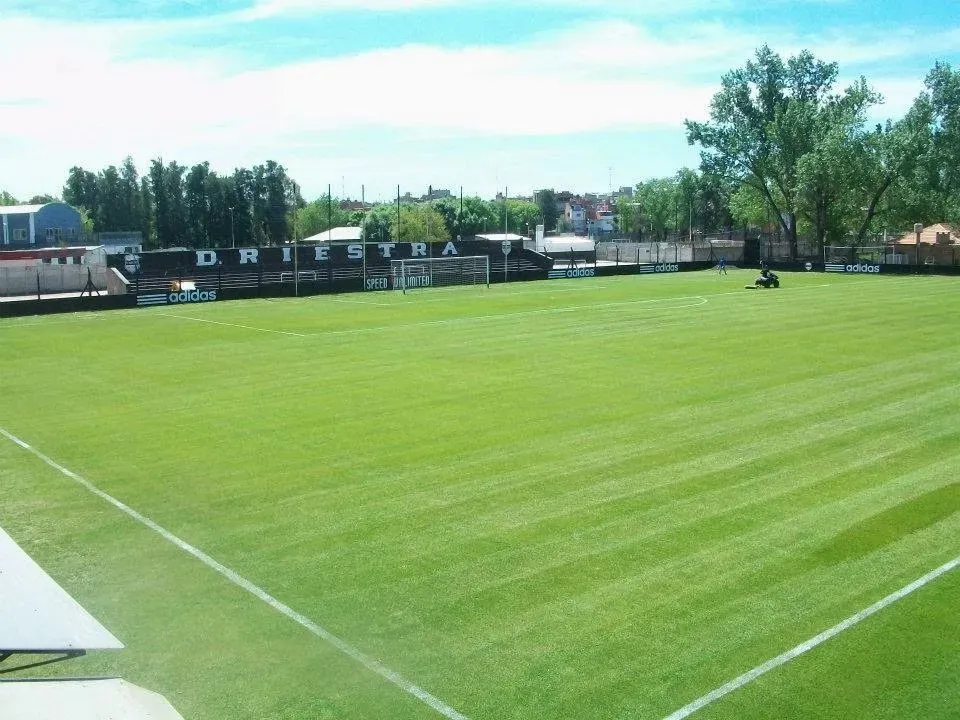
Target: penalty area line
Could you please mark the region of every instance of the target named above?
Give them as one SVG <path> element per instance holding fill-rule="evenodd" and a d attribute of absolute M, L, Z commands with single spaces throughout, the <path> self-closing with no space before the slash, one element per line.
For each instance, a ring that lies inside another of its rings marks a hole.
<path fill-rule="evenodd" d="M 885 597 L 872 605 L 854 614 L 830 628 L 783 653 L 761 664 L 697 699 L 667 716 L 663 720 L 682 720 L 710 704 L 735 691 L 770 671 L 796 658 L 898 601 L 943 575 L 960 566 L 960 555 L 909 584 Z"/>
<path fill-rule="evenodd" d="M 297 612 L 236 572 L 180 538 L 150 519 L 97 487 L 81 476 L 56 462 L 13 434 L 0 427 L 0 434 L 18 446 L 32 454 L 43 462 L 123 512 L 206 565 L 236 585 L 245 590 L 326 642 L 351 659 L 395 685 L 450 720 L 467 720 L 469 719 L 433 695 L 414 684 L 401 675 L 333 634 L 307 617 Z"/>

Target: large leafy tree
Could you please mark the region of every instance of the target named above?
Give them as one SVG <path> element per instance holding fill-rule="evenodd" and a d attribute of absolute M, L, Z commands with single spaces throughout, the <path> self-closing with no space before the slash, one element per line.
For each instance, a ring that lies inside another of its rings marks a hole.
<path fill-rule="evenodd" d="M 78 166 L 74 166 L 70 169 L 66 183 L 63 190 L 63 198 L 67 203 L 76 207 L 85 209 L 91 216 L 95 215 L 99 204 L 97 175 Z"/>
<path fill-rule="evenodd" d="M 290 182 L 286 174 L 285 168 L 274 161 L 268 160 L 264 169 L 263 183 L 265 199 L 265 226 L 269 240 L 274 244 L 281 244 L 287 242 L 291 236 L 288 219 L 289 188 Z"/>
<path fill-rule="evenodd" d="M 352 212 L 342 209 L 339 199 L 324 194 L 311 202 L 305 204 L 296 210 L 296 232 L 300 238 L 308 237 L 322 232 L 330 228 L 353 225 L 356 219 Z"/>
<path fill-rule="evenodd" d="M 636 197 L 642 210 L 643 222 L 652 234 L 654 240 L 664 241 L 670 231 L 674 229 L 678 219 L 680 194 L 676 178 L 660 178 L 650 180 L 637 185 Z"/>
<path fill-rule="evenodd" d="M 186 217 L 186 243 L 187 247 L 202 248 L 209 246 L 209 217 L 210 207 L 208 193 L 208 179 L 210 175 L 209 163 L 205 162 L 194 165 L 187 174 L 184 183 L 184 205 Z"/>
<path fill-rule="evenodd" d="M 449 236 L 455 239 L 458 235 L 464 238 L 486 232 L 495 232 L 497 228 L 503 226 L 502 204 L 487 202 L 478 197 L 470 196 L 463 198 L 462 211 L 460 198 L 444 198 L 436 201 L 431 204 L 442 217 Z"/>
<path fill-rule="evenodd" d="M 932 117 L 932 127 L 931 150 L 926 163 L 924 178 L 936 205 L 932 210 L 936 215 L 929 220 L 945 220 L 956 223 L 960 221 L 960 70 L 953 70 L 949 64 L 938 62 L 926 77 L 926 87 L 930 102 Z"/>
<path fill-rule="evenodd" d="M 391 237 L 400 242 L 446 242 L 452 238 L 447 228 L 442 215 L 430 204 L 410 204 L 402 206 L 399 221 L 399 229 L 396 225 L 398 219 L 394 213 L 392 219 L 392 230 Z"/>
<path fill-rule="evenodd" d="M 521 200 L 507 200 L 506 202 L 508 231 L 519 234 L 526 235 L 532 234 L 541 217 L 541 209 L 537 203 Z"/>
<path fill-rule="evenodd" d="M 617 198 L 616 209 L 619 228 L 622 234 L 637 237 L 642 233 L 642 205 L 639 201 L 639 197 L 621 196 Z"/>
<path fill-rule="evenodd" d="M 823 113 L 829 102 L 836 102 L 830 94 L 837 77 L 837 64 L 820 61 L 806 50 L 785 61 L 768 47 L 763 45 L 743 68 L 732 70 L 722 77 L 720 91 L 712 98 L 709 123 L 686 121 L 688 142 L 700 145 L 703 170 L 753 187 L 763 196 L 789 242 L 792 256 L 797 255 L 797 215 L 799 211 L 801 190 L 800 165 L 802 158 L 813 151 L 822 133 Z"/>

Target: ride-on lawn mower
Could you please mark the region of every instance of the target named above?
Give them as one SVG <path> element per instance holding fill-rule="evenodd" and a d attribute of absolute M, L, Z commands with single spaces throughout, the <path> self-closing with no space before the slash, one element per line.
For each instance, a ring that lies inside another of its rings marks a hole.
<path fill-rule="evenodd" d="M 755 280 L 753 285 L 746 285 L 745 289 L 775 288 L 779 288 L 780 285 L 779 278 L 775 273 L 767 269 L 763 269 L 760 274 Z"/>

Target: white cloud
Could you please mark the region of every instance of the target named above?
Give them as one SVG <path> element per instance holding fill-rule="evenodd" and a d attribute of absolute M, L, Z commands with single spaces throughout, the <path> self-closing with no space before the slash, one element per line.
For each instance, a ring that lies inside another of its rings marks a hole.
<path fill-rule="evenodd" d="M 256 20 L 283 15 L 300 15 L 347 11 L 405 12 L 434 8 L 466 8 L 498 6 L 506 5 L 505 0 L 257 0 L 250 8 L 233 14 L 237 19 Z M 525 4 L 533 11 L 555 8 L 597 9 L 629 16 L 674 15 L 701 10 L 718 11 L 733 5 L 732 0 L 674 0 L 668 3 L 657 0 L 531 0 Z"/>
<path fill-rule="evenodd" d="M 24 67 L 24 73 L 6 76 L 0 88 L 0 137 L 6 142 L 0 187 L 23 195 L 56 188 L 74 163 L 97 169 L 131 154 L 142 168 L 156 155 L 189 163 L 209 159 L 215 168 L 226 171 L 270 157 L 295 167 L 305 146 L 316 160 L 324 152 L 315 142 L 327 135 L 368 131 L 396 141 L 427 137 L 555 137 L 618 130 L 640 133 L 654 128 L 670 128 L 681 137 L 684 118 L 702 118 L 723 71 L 741 65 L 763 36 L 713 24 L 685 24 L 683 34 L 659 35 L 627 19 L 592 22 L 506 46 L 443 47 L 411 44 L 332 58 L 304 60 L 262 69 L 244 69 L 242 57 L 202 48 L 177 58 L 153 59 L 138 55 L 138 48 L 171 31 L 170 23 L 113 23 L 80 26 L 21 18 L 4 22 L 7 40 L 0 48 L 0 67 Z M 922 78 L 888 77 L 875 83 L 889 99 L 883 113 L 899 116 L 922 85 Z M 770 32 L 784 53 L 806 46 L 823 58 L 831 55 L 799 38 Z M 872 37 L 844 46 L 847 57 L 868 56 Z M 929 40 L 943 44 L 957 31 L 948 30 Z M 45 37 L 43 53 L 33 53 L 35 37 Z"/>

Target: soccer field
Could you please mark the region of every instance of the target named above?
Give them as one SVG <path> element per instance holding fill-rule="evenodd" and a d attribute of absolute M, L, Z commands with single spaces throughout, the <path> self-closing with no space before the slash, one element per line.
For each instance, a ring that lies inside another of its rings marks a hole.
<path fill-rule="evenodd" d="M 782 289 L 746 291 L 754 271 L 625 276 L 465 288 L 235 302 L 0 321 L 0 426 L 36 453 L 0 434 L 0 526 L 128 647 L 33 671 L 30 675 L 116 675 L 164 694 L 189 720 L 357 718 L 662 718 L 863 610 L 960 555 L 960 280 L 941 277 L 871 277 L 782 273 Z M 697 718 L 960 718 L 960 572 L 947 571 L 807 652 L 703 707 Z M 64 468 L 156 525 L 146 525 L 63 472 Z M 157 525 L 199 551 L 193 555 L 157 532 Z"/>

